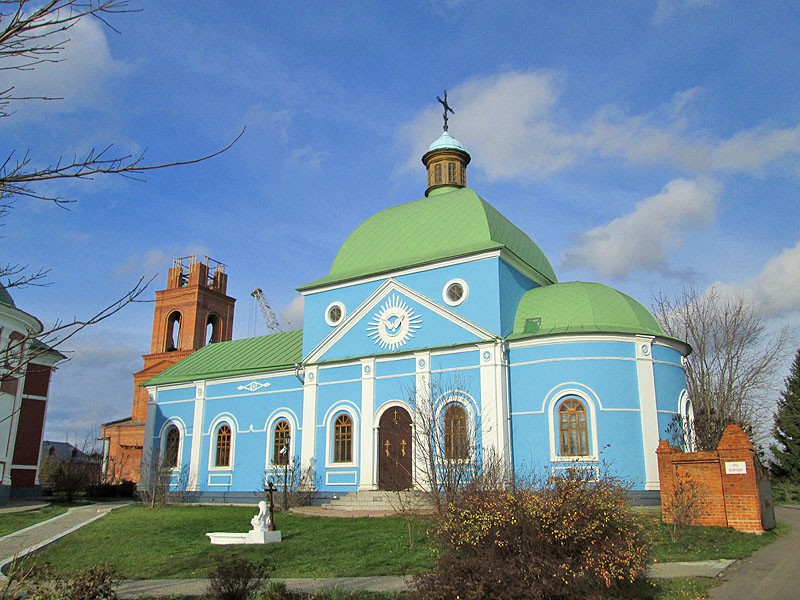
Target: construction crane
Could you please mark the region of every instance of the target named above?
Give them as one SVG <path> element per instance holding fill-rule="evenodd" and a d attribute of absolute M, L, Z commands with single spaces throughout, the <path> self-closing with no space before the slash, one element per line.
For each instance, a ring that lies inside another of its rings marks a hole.
<path fill-rule="evenodd" d="M 275 313 L 269 304 L 261 288 L 256 288 L 251 293 L 251 295 L 255 300 L 263 316 L 266 327 L 269 333 L 275 333 L 282 330 Z"/>

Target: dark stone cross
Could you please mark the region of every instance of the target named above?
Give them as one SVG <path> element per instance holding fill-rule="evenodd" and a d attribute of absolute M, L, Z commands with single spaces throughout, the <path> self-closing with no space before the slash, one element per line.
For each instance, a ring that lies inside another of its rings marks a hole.
<path fill-rule="evenodd" d="M 273 496 L 276 489 L 271 480 L 269 482 L 267 490 L 269 498 L 269 531 L 275 531 L 276 529 L 274 519 L 274 505 Z"/>
<path fill-rule="evenodd" d="M 448 105 L 447 93 L 445 89 L 444 94 L 444 99 L 437 96 L 437 100 L 443 107 L 443 118 L 444 120 L 443 131 L 448 131 L 448 112 L 454 115 L 454 110 Z"/>

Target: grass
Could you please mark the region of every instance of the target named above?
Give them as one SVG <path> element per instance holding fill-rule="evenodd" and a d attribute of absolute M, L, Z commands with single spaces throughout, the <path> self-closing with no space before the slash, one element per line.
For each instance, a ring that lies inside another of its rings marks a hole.
<path fill-rule="evenodd" d="M 709 560 L 722 558 L 729 559 L 743 559 L 760 548 L 772 542 L 786 530 L 780 524 L 776 529 L 757 535 L 739 532 L 727 528 L 707 527 L 689 527 L 680 532 L 680 537 L 678 543 L 673 543 L 671 537 L 672 526 L 661 522 L 659 512 L 639 514 L 649 533 L 649 542 L 651 557 L 654 562 L 671 562 Z"/>
<path fill-rule="evenodd" d="M 292 514 L 278 514 L 275 519 L 283 537 L 282 543 L 260 546 L 212 546 L 204 534 L 210 531 L 247 531 L 253 507 L 207 506 L 180 506 L 152 509 L 140 506 L 120 508 L 42 551 L 41 559 L 50 563 L 56 571 L 71 571 L 108 561 L 113 565 L 122 579 L 205 578 L 221 555 L 235 553 L 256 561 L 267 557 L 275 564 L 274 578 L 396 575 L 406 575 L 427 571 L 434 563 L 434 552 L 426 532 L 430 520 L 412 521 L 413 543 L 410 548 L 406 520 L 402 518 L 364 519 L 317 518 Z M 692 527 L 682 532 L 681 540 L 676 544 L 671 541 L 669 525 L 661 524 L 659 512 L 642 512 L 637 514 L 648 530 L 652 557 L 655 562 L 685 561 L 723 558 L 740 559 L 774 540 L 784 528 L 758 536 L 720 528 Z M 642 581 L 635 591 L 635 598 L 642 600 L 680 600 L 709 598 L 708 590 L 719 582 L 703 578 Z M 402 600 L 410 595 L 355 594 L 331 596 L 337 600 Z M 171 600 L 184 600 L 179 595 Z"/>
<path fill-rule="evenodd" d="M 3 513 L 0 519 L 0 537 L 4 536 L 28 527 L 35 524 L 62 514 L 68 510 L 71 506 L 62 504 L 50 504 L 45 507 L 34 510 L 18 512 Z"/>
<path fill-rule="evenodd" d="M 277 544 L 242 546 L 212 546 L 205 534 L 217 531 L 246 532 L 253 514 L 253 507 L 207 506 L 179 506 L 151 509 L 139 505 L 118 509 L 50 546 L 41 553 L 41 560 L 49 562 L 56 571 L 70 571 L 108 562 L 116 568 L 119 577 L 124 579 L 205 578 L 220 555 L 236 553 L 253 560 L 270 559 L 276 565 L 272 576 L 281 578 L 391 575 L 413 574 L 427 570 L 433 564 L 433 553 L 425 531 L 429 521 L 412 521 L 412 529 L 415 543 L 409 548 L 407 522 L 404 518 L 364 519 L 320 518 L 290 514 L 277 514 L 276 523 L 282 534 L 283 541 Z"/>

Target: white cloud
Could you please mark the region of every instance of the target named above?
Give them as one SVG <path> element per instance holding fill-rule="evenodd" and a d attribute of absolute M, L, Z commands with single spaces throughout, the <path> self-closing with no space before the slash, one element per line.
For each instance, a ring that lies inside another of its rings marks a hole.
<path fill-rule="evenodd" d="M 800 240 L 793 247 L 785 249 L 777 255 L 769 259 L 762 270 L 749 280 L 741 284 L 717 282 L 712 284 L 721 294 L 731 297 L 743 297 L 756 306 L 762 316 L 769 317 L 783 316 L 790 312 L 800 311 Z"/>
<path fill-rule="evenodd" d="M 318 170 L 321 166 L 323 160 L 330 156 L 330 152 L 325 150 L 317 150 L 307 146 L 306 147 L 298 148 L 289 153 L 287 161 L 290 165 L 302 165 L 305 169 L 312 170 Z"/>
<path fill-rule="evenodd" d="M 677 179 L 668 183 L 660 193 L 640 201 L 632 212 L 582 234 L 574 247 L 562 253 L 562 261 L 565 267 L 588 267 L 603 275 L 620 278 L 637 270 L 648 269 L 667 270 L 667 261 L 670 248 L 680 245 L 685 230 L 705 226 L 713 220 L 720 191 L 720 185 L 707 177 L 696 180 Z"/>
<path fill-rule="evenodd" d="M 656 12 L 652 18 L 653 24 L 660 25 L 665 23 L 677 15 L 684 12 L 689 12 L 699 8 L 715 4 L 717 0 L 658 0 Z"/>
<path fill-rule="evenodd" d="M 280 320 L 288 325 L 292 329 L 301 327 L 303 322 L 304 312 L 304 297 L 301 295 L 297 295 L 283 310 L 281 313 Z"/>
<path fill-rule="evenodd" d="M 97 19 L 86 18 L 79 21 L 65 33 L 54 35 L 50 41 L 65 40 L 64 49 L 57 55 L 58 62 L 44 63 L 26 71 L 10 70 L 0 71 L 0 90 L 14 85 L 13 96 L 63 98 L 53 102 L 33 100 L 16 102 L 12 107 L 17 109 L 15 119 L 42 115 L 68 113 L 102 100 L 104 86 L 108 79 L 129 71 L 127 65 L 114 59 L 110 53 L 103 24 Z"/>
<path fill-rule="evenodd" d="M 779 128 L 762 125 L 739 131 L 727 138 L 721 138 L 708 132 L 691 130 L 681 116 L 703 90 L 697 87 L 677 91 L 668 102 L 647 113 L 631 115 L 613 106 L 601 106 L 586 120 L 571 120 L 558 103 L 566 85 L 564 77 L 556 71 L 511 72 L 468 80 L 448 91 L 456 112 L 451 121 L 451 132 L 476 158 L 475 164 L 491 179 L 540 178 L 572 167 L 581 161 L 605 158 L 621 160 L 633 165 L 673 166 L 691 173 L 739 172 L 760 173 L 764 168 L 784 159 L 792 159 L 796 166 L 800 157 L 800 124 L 791 127 Z M 416 170 L 419 158 L 433 140 L 431 134 L 441 126 L 441 110 L 431 106 L 420 114 L 400 132 L 413 148 L 405 167 Z"/>
<path fill-rule="evenodd" d="M 75 440 L 82 442 L 87 438 L 96 438 L 99 432 L 98 427 L 101 423 L 129 416 L 134 389 L 132 374 L 141 368 L 141 349 L 123 340 L 120 332 L 107 327 L 105 337 L 100 330 L 70 345 L 71 360 L 61 365 L 53 375 L 46 424 L 45 439 L 54 441 Z"/>
<path fill-rule="evenodd" d="M 288 133 L 293 117 L 293 113 L 290 109 L 274 111 L 270 110 L 262 103 L 257 103 L 250 106 L 245 112 L 241 119 L 240 127 L 262 129 L 272 132 L 276 132 L 285 144 L 288 140 Z"/>
<path fill-rule="evenodd" d="M 143 253 L 129 258 L 127 262 L 116 269 L 114 275 L 118 277 L 134 276 L 148 278 L 157 274 L 166 274 L 167 269 L 172 266 L 173 259 L 186 256 L 196 256 L 201 257 L 210 255 L 207 249 L 200 245 L 192 245 L 179 249 L 175 247 L 171 250 L 160 248 L 153 248 Z"/>

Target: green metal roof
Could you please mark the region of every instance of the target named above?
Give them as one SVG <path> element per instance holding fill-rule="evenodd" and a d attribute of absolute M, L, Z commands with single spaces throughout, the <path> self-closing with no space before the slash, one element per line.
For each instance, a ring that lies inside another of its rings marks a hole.
<path fill-rule="evenodd" d="M 505 248 L 538 273 L 544 283 L 556 282 L 557 278 L 548 259 L 540 249 L 529 237 L 471 189 L 461 188 L 435 194 L 430 197 L 386 209 L 371 217 L 356 229 L 342 245 L 327 276 L 297 289 L 305 290 L 329 284 L 351 280 L 369 275 L 379 274 L 489 250 Z"/>
<path fill-rule="evenodd" d="M 152 386 L 219 378 L 259 372 L 270 372 L 290 368 L 302 360 L 302 329 L 264 336 L 211 344 L 200 349 L 147 381 L 143 385 Z"/>
<path fill-rule="evenodd" d="M 5 287 L 0 285 L 0 303 L 5 304 L 12 307 L 15 307 L 15 304 L 10 294 Z"/>
<path fill-rule="evenodd" d="M 545 286 L 528 291 L 518 305 L 513 331 L 509 339 L 532 337 L 563 333 L 635 333 L 662 336 L 663 332 L 653 315 L 641 304 L 630 296 L 602 284 L 581 282 L 569 282 Z"/>

